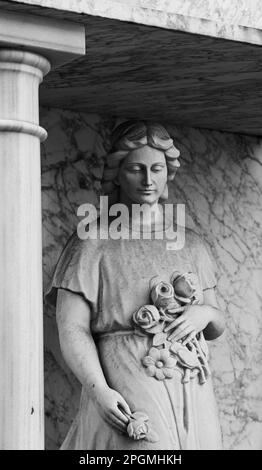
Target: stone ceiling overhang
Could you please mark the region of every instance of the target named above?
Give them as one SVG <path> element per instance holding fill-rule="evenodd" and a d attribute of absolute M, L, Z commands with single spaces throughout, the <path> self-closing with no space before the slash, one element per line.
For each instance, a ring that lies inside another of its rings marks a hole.
<path fill-rule="evenodd" d="M 18 13 L 38 15 L 54 19 L 62 19 L 84 24 L 86 33 L 86 55 L 58 68 L 49 74 L 41 87 L 41 105 L 130 118 L 151 119 L 182 125 L 207 128 L 246 134 L 262 135 L 262 30 L 254 28 L 160 11 L 129 5 L 124 8 L 120 1 L 92 1 L 25 0 L 21 2 L 11 1 L 0 1 L 0 9 Z"/>

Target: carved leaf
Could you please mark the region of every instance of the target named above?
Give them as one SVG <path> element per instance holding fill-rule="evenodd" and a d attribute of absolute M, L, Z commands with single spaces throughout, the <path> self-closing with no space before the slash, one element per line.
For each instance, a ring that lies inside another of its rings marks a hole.
<path fill-rule="evenodd" d="M 146 333 L 153 334 L 157 334 L 161 332 L 162 332 L 164 326 L 163 322 L 159 322 L 158 324 L 153 326 L 153 327 L 146 329 L 145 330 Z"/>
<path fill-rule="evenodd" d="M 156 334 L 155 334 L 153 338 L 153 346 L 159 346 L 165 344 L 167 336 L 167 333 L 161 332 Z"/>
<path fill-rule="evenodd" d="M 171 344 L 170 349 L 170 351 L 174 353 L 174 354 L 178 354 L 177 353 L 181 347 L 181 343 L 179 343 L 175 341 Z"/>
<path fill-rule="evenodd" d="M 129 417 L 136 420 L 144 420 L 146 423 L 149 419 L 146 413 L 145 413 L 141 411 L 137 411 L 133 413 L 131 413 L 133 414 Z"/>
<path fill-rule="evenodd" d="M 166 340 L 163 344 L 165 349 L 168 349 L 169 350 L 172 343 L 170 341 Z"/>
<path fill-rule="evenodd" d="M 186 346 L 182 346 L 179 342 L 175 342 L 171 345 L 170 350 L 175 354 L 176 354 L 182 364 L 192 368 L 193 367 L 198 367 L 199 363 L 197 357 L 193 353 L 188 350 Z"/>
<path fill-rule="evenodd" d="M 198 359 L 195 356 L 195 355 L 190 352 L 187 348 L 183 349 L 181 348 L 178 352 L 177 354 L 179 358 L 186 366 L 191 367 L 198 367 L 199 365 Z"/>

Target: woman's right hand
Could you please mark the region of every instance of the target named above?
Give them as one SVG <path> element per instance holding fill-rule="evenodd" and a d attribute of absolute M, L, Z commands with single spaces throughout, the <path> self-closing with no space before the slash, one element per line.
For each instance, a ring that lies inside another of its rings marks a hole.
<path fill-rule="evenodd" d="M 123 433 L 126 432 L 127 426 L 129 421 L 126 415 L 131 415 L 131 411 L 127 403 L 120 393 L 114 390 L 109 387 L 105 387 L 101 389 L 97 389 L 93 397 L 93 400 L 101 417 L 110 425 L 114 427 L 119 431 Z M 123 412 L 119 409 L 122 408 Z"/>

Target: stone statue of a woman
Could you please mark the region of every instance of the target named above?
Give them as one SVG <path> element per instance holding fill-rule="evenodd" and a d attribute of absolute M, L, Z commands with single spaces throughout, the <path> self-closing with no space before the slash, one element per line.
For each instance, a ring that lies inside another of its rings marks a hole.
<path fill-rule="evenodd" d="M 111 153 L 107 157 L 104 173 L 104 189 L 113 202 L 120 202 L 128 208 L 130 219 L 130 238 L 115 239 L 98 236 L 80 240 L 76 232 L 69 240 L 59 260 L 48 297 L 56 306 L 60 343 L 65 360 L 82 384 L 82 394 L 78 413 L 63 444 L 62 449 L 138 450 L 215 449 L 221 449 L 220 429 L 208 363 L 208 350 L 205 340 L 211 340 L 222 334 L 224 327 L 222 314 L 217 303 L 214 290 L 216 283 L 212 260 L 200 237 L 190 230 L 186 230 L 184 247 L 179 250 L 167 250 L 166 229 L 174 220 L 166 220 L 158 200 L 167 198 L 167 182 L 173 178 L 179 165 L 178 159 L 179 153 L 166 130 L 161 125 L 142 122 L 127 122 L 119 126 L 114 133 Z M 133 203 L 146 206 L 143 219 L 133 216 L 131 209 Z M 136 234 L 143 231 L 151 234 L 151 238 L 132 237 L 132 229 Z M 92 233 L 92 222 L 88 228 Z"/>

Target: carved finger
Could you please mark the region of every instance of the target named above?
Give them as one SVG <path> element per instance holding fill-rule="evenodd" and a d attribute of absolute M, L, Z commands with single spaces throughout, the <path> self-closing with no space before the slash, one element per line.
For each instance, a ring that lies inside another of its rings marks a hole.
<path fill-rule="evenodd" d="M 124 414 L 125 418 L 126 416 L 130 416 L 132 413 L 129 406 L 123 397 L 120 395 L 118 399 L 118 403 L 117 404 L 118 408 L 122 414 Z"/>
<path fill-rule="evenodd" d="M 123 431 L 125 431 L 128 423 L 128 419 L 127 421 L 123 421 L 123 420 L 123 413 L 121 417 L 120 415 L 119 417 L 118 412 L 117 410 L 113 410 L 110 414 L 110 418 L 112 422 L 113 421 L 116 426 Z M 125 420 L 126 418 L 126 417 L 124 418 Z"/>
<path fill-rule="evenodd" d="M 120 432 L 124 432 L 123 427 L 123 423 L 119 424 L 113 415 L 109 412 L 108 414 L 103 417 L 105 421 L 110 427 L 114 427 L 116 429 Z"/>
<path fill-rule="evenodd" d="M 121 412 L 117 407 L 116 409 L 112 410 L 113 415 L 118 419 L 121 423 L 126 425 L 128 422 L 129 421 L 126 415 Z"/>
<path fill-rule="evenodd" d="M 167 336 L 168 339 L 172 338 L 173 339 L 183 331 L 188 330 L 186 329 L 190 326 L 191 327 L 190 332 L 191 332 L 193 328 L 188 322 L 189 321 L 185 321 L 179 325 L 175 328 L 173 328 L 173 332 L 169 331 L 169 336 Z"/>
<path fill-rule="evenodd" d="M 196 331 L 192 331 L 182 342 L 183 345 L 185 345 L 189 343 L 194 337 L 195 339 L 196 333 Z"/>
<path fill-rule="evenodd" d="M 182 316 L 180 316 L 166 327 L 164 328 L 164 332 L 166 332 L 170 331 L 170 330 L 175 328 L 179 325 L 186 321 L 186 318 Z"/>
<path fill-rule="evenodd" d="M 194 329 L 193 325 L 187 325 L 184 329 L 180 328 L 176 330 L 168 336 L 168 340 L 171 341 L 178 341 L 186 336 L 190 334 L 194 331 Z"/>

